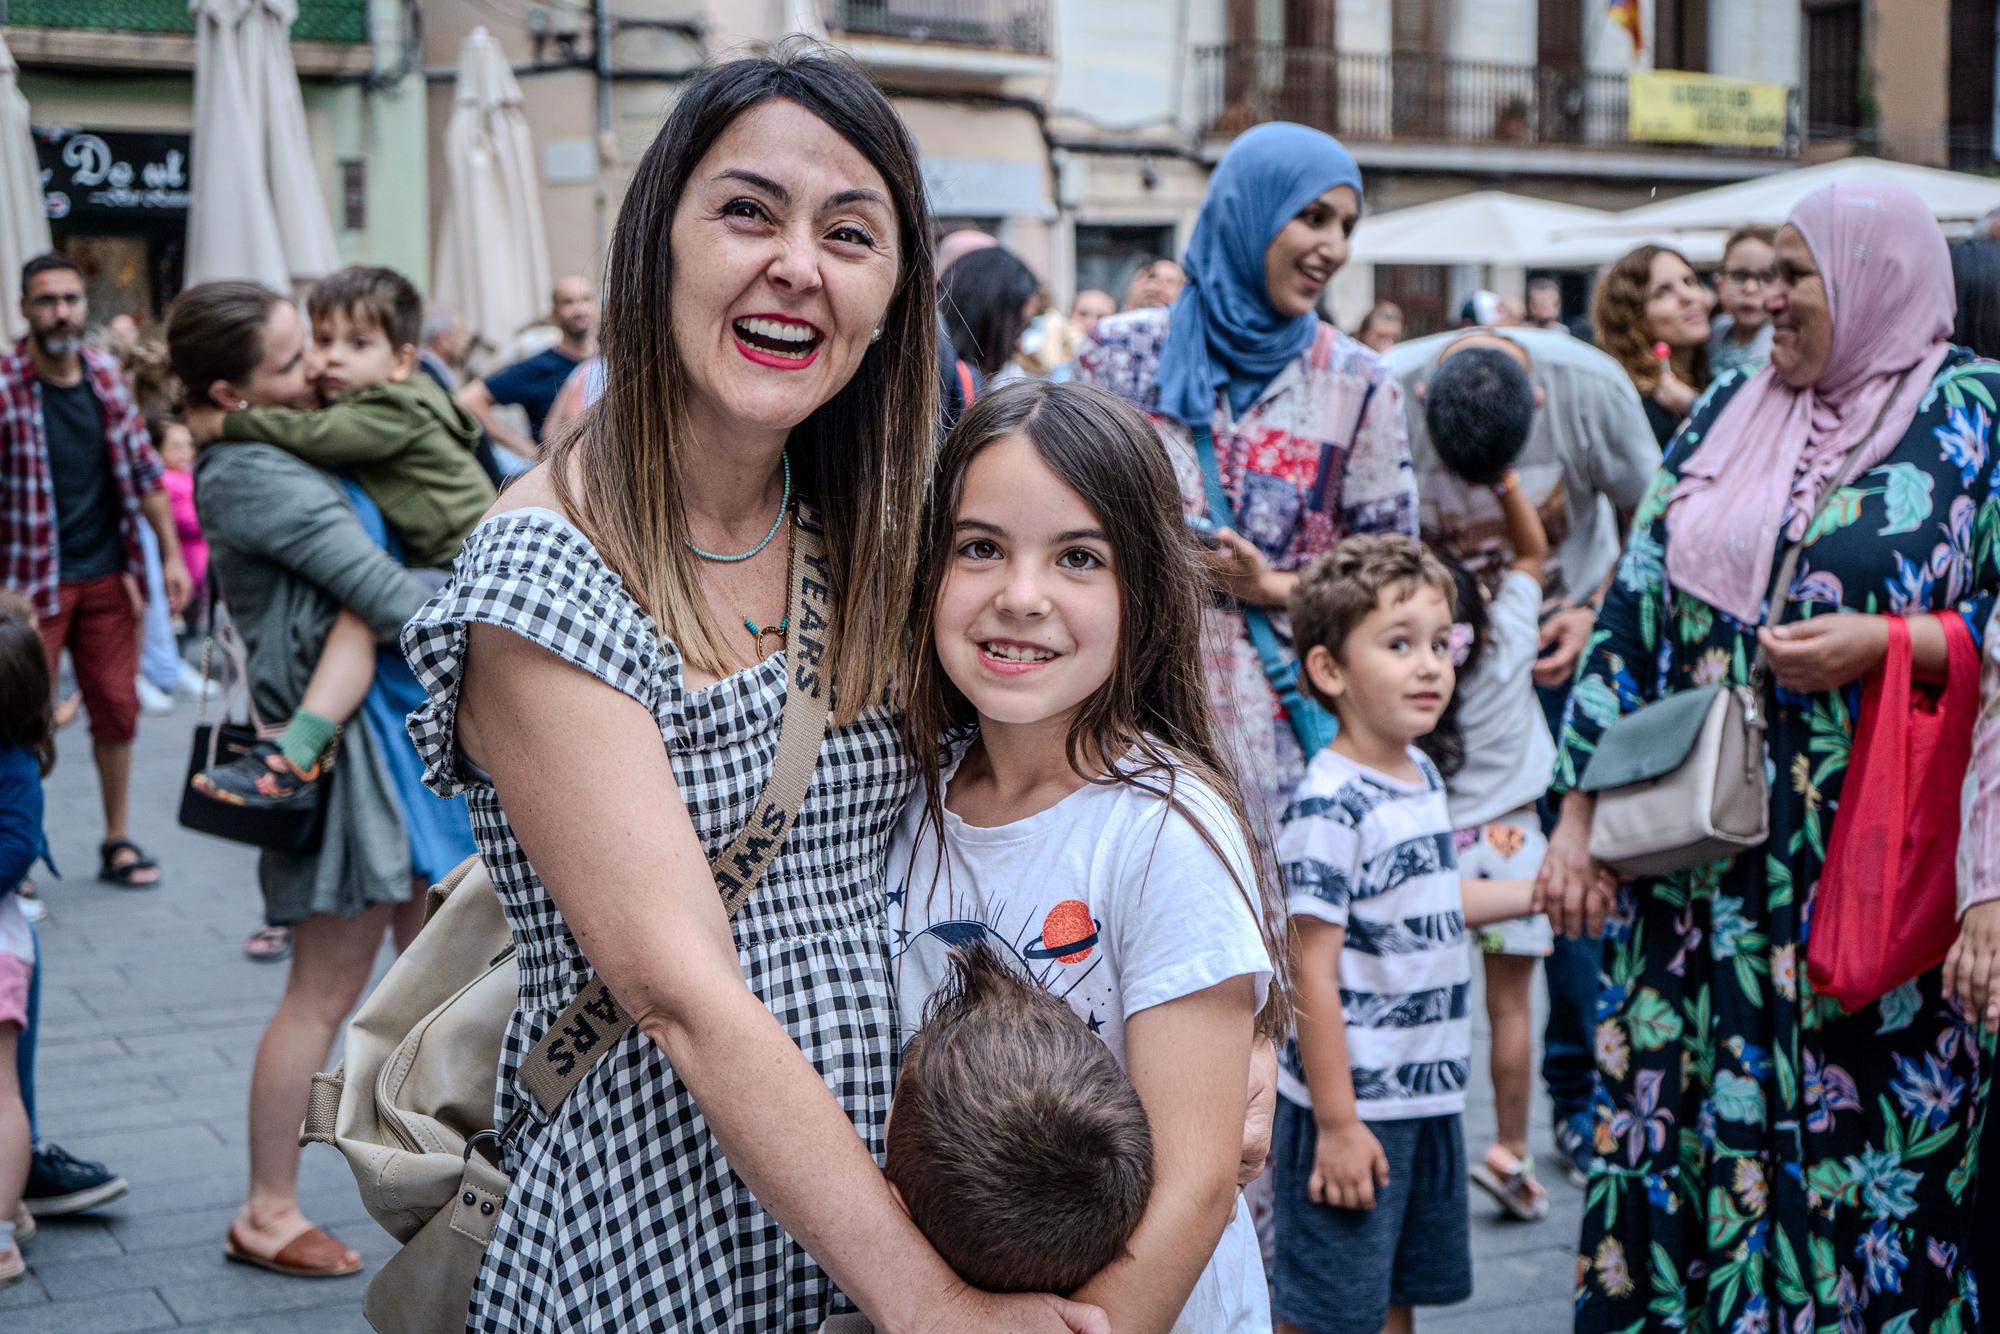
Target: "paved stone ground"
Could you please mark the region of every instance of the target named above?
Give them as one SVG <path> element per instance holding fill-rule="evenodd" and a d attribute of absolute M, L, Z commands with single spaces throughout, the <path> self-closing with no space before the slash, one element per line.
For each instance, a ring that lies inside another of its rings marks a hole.
<path fill-rule="evenodd" d="M 38 1081 L 42 1133 L 77 1154 L 106 1161 L 133 1184 L 130 1195 L 88 1218 L 50 1219 L 26 1250 L 31 1275 L 0 1293 L 0 1329 L 9 1334 L 116 1334 L 162 1328 L 327 1334 L 368 1329 L 359 1313 L 364 1277 L 325 1281 L 288 1280 L 223 1261 L 224 1232 L 245 1185 L 245 1094 L 255 1043 L 282 987 L 284 969 L 244 960 L 240 943 L 259 918 L 251 852 L 181 830 L 174 820 L 193 709 L 184 704 L 173 717 L 143 719 L 135 767 L 134 834 L 167 869 L 165 887 L 149 893 L 122 892 L 94 881 L 100 820 L 95 778 L 82 723 L 60 736 L 62 760 L 48 787 L 48 831 L 65 881 L 41 880 L 50 912 L 42 927 L 45 981 Z M 1419 1315 L 1419 1328 L 1439 1334 L 1544 1334 L 1568 1328 L 1573 1246 L 1582 1196 L 1559 1177 L 1547 1182 L 1556 1206 L 1550 1219 L 1534 1226 L 1509 1223 L 1474 1193 L 1475 1296 L 1464 1306 Z M 301 1181 L 306 1212 L 378 1265 L 391 1251 L 390 1239 L 367 1218 L 340 1155 L 318 1146 L 304 1152 Z M 1473 1154 L 1487 1144 L 1493 1129 L 1482 1034 L 1467 1132 Z M 1548 1108 L 1538 1100 L 1533 1134 L 1536 1152 L 1548 1156 Z"/>

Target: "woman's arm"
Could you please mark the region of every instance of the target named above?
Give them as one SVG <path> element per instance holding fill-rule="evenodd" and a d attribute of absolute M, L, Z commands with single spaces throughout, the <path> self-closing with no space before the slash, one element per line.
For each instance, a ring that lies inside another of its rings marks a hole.
<path fill-rule="evenodd" d="M 939 1258 L 905 1215 L 822 1078 L 745 981 L 712 874 L 669 767 L 657 724 L 643 706 L 506 630 L 472 625 L 457 713 L 459 743 L 468 757 L 487 770 L 519 841 L 589 962 L 688 1087 L 729 1162 L 767 1209 L 886 1334 L 912 1330 L 1102 1330 L 1102 1323 L 1053 1298 L 993 1296 L 968 1289 Z"/>
<path fill-rule="evenodd" d="M 1153 1192 L 1144 1215 L 1129 1244 L 1127 1256 L 1103 1270 L 1075 1295 L 1104 1309 L 1118 1334 L 1162 1334 L 1173 1326 L 1234 1213 L 1255 1005 L 1253 981 L 1246 975 L 1132 1015 L 1126 1026 L 1127 1069 L 1151 1124 L 1155 1165 Z"/>

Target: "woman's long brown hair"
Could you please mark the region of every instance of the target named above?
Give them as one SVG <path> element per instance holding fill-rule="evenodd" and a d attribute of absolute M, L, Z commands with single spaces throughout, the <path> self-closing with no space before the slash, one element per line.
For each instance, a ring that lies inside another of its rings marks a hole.
<path fill-rule="evenodd" d="M 881 332 L 846 386 L 791 432 L 788 445 L 797 492 L 815 504 L 823 526 L 835 617 L 830 651 L 837 721 L 851 721 L 863 708 L 890 698 L 902 660 L 919 516 L 929 480 L 938 420 L 935 296 L 929 217 L 915 144 L 887 100 L 851 62 L 818 46 L 801 42 L 764 56 L 714 63 L 687 84 L 631 181 L 613 233 L 606 274 L 602 342 L 606 393 L 550 445 L 551 477 L 559 500 L 644 609 L 694 668 L 719 677 L 747 665 L 717 624 L 701 592 L 678 481 L 688 440 L 686 371 L 673 339 L 671 314 L 677 260 L 668 243 L 673 217 L 693 169 L 729 124 L 763 102 L 788 99 L 816 115 L 856 148 L 882 174 L 898 218 L 901 271 Z"/>
<path fill-rule="evenodd" d="M 978 399 L 944 441 L 925 530 L 904 712 L 906 745 L 925 775 L 925 815 L 934 837 L 943 840 L 942 771 L 952 753 L 977 733 L 977 713 L 944 671 L 934 648 L 937 606 L 956 541 L 955 528 L 965 475 L 980 452 L 1006 438 L 1022 437 L 1095 514 L 1106 536 L 1120 599 L 1119 631 L 1112 675 L 1079 706 L 1066 738 L 1070 766 L 1090 784 L 1133 786 L 1169 802 L 1194 826 L 1225 866 L 1234 867 L 1206 823 L 1176 795 L 1176 775 L 1185 774 L 1207 784 L 1225 803 L 1250 851 L 1256 883 L 1239 886 L 1257 917 L 1275 975 L 1259 1031 L 1280 1033 L 1290 1014 L 1290 970 L 1277 868 L 1256 838 L 1237 775 L 1219 740 L 1208 701 L 1201 658 L 1202 611 L 1215 588 L 1185 523 L 1175 477 L 1158 435 L 1143 413 L 1111 393 L 1088 385 L 1028 380 L 1008 384 Z"/>
<path fill-rule="evenodd" d="M 1678 250 L 1648 243 L 1628 252 L 1607 269 L 1593 292 L 1591 315 L 1598 346 L 1619 361 L 1641 395 L 1650 395 L 1660 382 L 1659 365 L 1645 327 L 1645 308 L 1648 300 L 1653 260 L 1663 252 L 1687 262 Z M 1706 345 L 1674 352 L 1671 360 L 1676 376 L 1699 393 L 1708 385 L 1708 353 Z"/>

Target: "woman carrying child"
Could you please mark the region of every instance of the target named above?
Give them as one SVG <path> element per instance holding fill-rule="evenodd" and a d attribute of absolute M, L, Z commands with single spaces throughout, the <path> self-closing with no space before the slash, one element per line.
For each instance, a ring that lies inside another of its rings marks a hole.
<path fill-rule="evenodd" d="M 1209 696 L 1230 752 L 1249 782 L 1254 817 L 1274 820 L 1303 771 L 1307 755 L 1269 680 L 1293 664 L 1285 608 L 1299 568 L 1352 532 L 1417 532 L 1417 510 L 1400 387 L 1374 353 L 1314 314 L 1327 285 L 1344 262 L 1362 203 L 1362 178 L 1350 154 L 1333 138 L 1301 125 L 1269 122 L 1238 136 L 1215 170 L 1185 256 L 1186 285 L 1171 309 L 1141 309 L 1105 319 L 1078 354 L 1077 379 L 1112 390 L 1150 414 L 1173 462 L 1186 512 L 1220 527 L 1213 564 L 1241 606 L 1210 611 L 1205 637 Z M 1209 513 L 1200 444 L 1206 435 L 1231 514 Z M 1272 635 L 1254 634 L 1245 612 L 1267 619 Z"/>
<path fill-rule="evenodd" d="M 285 992 L 259 1043 L 251 1084 L 249 1193 L 229 1230 L 226 1253 L 232 1259 L 293 1277 L 324 1277 L 356 1272 L 361 1256 L 306 1220 L 297 1197 L 298 1135 L 311 1074 L 323 1067 L 341 1023 L 363 993 L 385 934 L 404 944 L 421 922 L 420 888 L 471 850 L 465 812 L 425 793 L 399 720 L 376 717 L 347 728 L 339 745 L 341 777 L 325 793 L 325 832 L 318 851 L 302 855 L 263 852 L 258 869 L 267 922 L 293 926 L 294 945 Z M 430 591 L 383 548 L 387 533 L 370 534 L 359 518 L 368 499 L 356 488 L 270 445 L 213 442 L 197 456 L 197 503 L 224 602 L 247 650 L 251 692 L 261 718 L 284 718 L 302 697 L 336 617 L 346 608 L 365 620 L 372 637 L 393 637 Z M 193 402 L 215 407 L 312 407 L 318 399 L 300 318 L 290 302 L 252 283 L 211 283 L 178 296 L 169 326 L 170 354 Z"/>
<path fill-rule="evenodd" d="M 1117 1331 L 1264 1334 L 1271 1320 L 1256 1236 L 1236 1185 L 1253 1030 L 1279 1027 L 1282 1003 L 1267 1006 L 1278 944 L 1274 877 L 1260 872 L 1242 796 L 1215 736 L 1200 677 L 1201 612 L 1208 583 L 1196 541 L 1184 525 L 1171 469 L 1143 415 L 1102 389 L 1028 380 L 982 395 L 944 443 L 925 548 L 904 735 L 922 765 L 922 783 L 890 846 L 888 888 L 906 1040 L 947 977 L 936 945 L 983 940 L 1073 1009 L 1128 1071 L 1150 1122 L 1157 1168 L 1151 1201 L 1123 1256 L 1090 1278 L 1075 1294 L 1104 1308 Z"/>

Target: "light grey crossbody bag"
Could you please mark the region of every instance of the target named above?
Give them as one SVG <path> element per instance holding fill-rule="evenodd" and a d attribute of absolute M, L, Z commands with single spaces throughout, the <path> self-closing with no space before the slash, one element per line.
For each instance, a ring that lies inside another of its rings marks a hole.
<path fill-rule="evenodd" d="M 1576 788 L 1597 796 L 1588 852 L 1623 878 L 1660 876 L 1694 868 L 1763 844 L 1769 837 L 1770 798 L 1765 756 L 1767 656 L 1760 644 L 1745 684 L 1707 686 L 1676 693 L 1645 705 L 1613 722 L 1603 733 Z M 1906 371 L 1869 430 L 1849 454 L 1815 508 L 1807 533 L 1839 492 L 1909 378 Z M 1768 596 L 1763 625 L 1781 621 L 1804 543 L 1789 543 Z"/>

